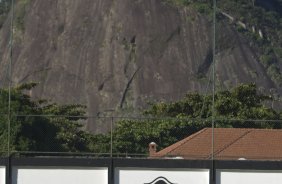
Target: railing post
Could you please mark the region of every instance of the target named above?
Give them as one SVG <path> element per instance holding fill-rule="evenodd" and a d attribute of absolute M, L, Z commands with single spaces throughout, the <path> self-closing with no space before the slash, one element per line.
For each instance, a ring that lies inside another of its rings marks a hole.
<path fill-rule="evenodd" d="M 111 128 L 110 133 L 111 131 L 110 135 L 111 133 L 110 138 L 111 136 L 110 141 L 110 156 L 112 159 L 113 155 L 113 117 L 111 117 Z"/>

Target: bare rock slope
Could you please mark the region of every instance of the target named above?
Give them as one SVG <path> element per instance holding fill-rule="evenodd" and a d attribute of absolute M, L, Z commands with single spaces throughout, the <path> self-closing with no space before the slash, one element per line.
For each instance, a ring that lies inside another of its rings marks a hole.
<path fill-rule="evenodd" d="M 17 3 L 15 19 L 12 79 L 14 84 L 32 81 L 40 82 L 39 86 L 31 92 L 32 96 L 45 98 L 64 103 L 80 103 L 88 106 L 88 115 L 94 116 L 100 112 L 122 110 L 132 112 L 144 106 L 149 101 L 158 99 L 171 100 L 179 99 L 189 91 L 204 91 L 207 87 L 212 61 L 212 25 L 208 18 L 189 8 L 177 8 L 167 4 L 160 0 L 42 0 L 25 0 L 26 4 Z M 217 86 L 229 87 L 241 82 L 255 82 L 264 89 L 277 88 L 267 75 L 264 69 L 258 62 L 256 53 L 242 37 L 228 24 L 221 23 L 219 26 L 217 60 Z M 0 51 L 1 81 L 5 82 L 9 53 L 9 19 L 1 30 Z M 88 130 L 98 131 L 103 127 L 97 127 L 93 121 L 89 121 Z"/>

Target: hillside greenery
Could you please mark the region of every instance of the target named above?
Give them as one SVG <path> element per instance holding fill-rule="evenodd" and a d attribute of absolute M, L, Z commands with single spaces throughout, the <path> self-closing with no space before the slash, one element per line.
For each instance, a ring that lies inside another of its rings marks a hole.
<path fill-rule="evenodd" d="M 282 85 L 281 65 L 282 59 L 282 0 L 271 0 L 267 2 L 264 2 L 256 0 L 249 0 L 251 1 L 241 0 L 232 1 L 228 0 L 220 0 L 218 4 L 220 10 L 228 13 L 235 17 L 238 20 L 246 24 L 247 29 L 243 29 L 239 28 L 238 30 L 248 37 L 251 45 L 255 45 L 259 49 L 260 55 L 260 61 L 266 69 L 268 74 L 275 83 L 280 86 Z M 266 3 L 272 4 L 276 7 L 268 8 Z M 262 35 L 258 35 L 260 31 Z"/>
<path fill-rule="evenodd" d="M 0 5 L 0 28 L 2 27 L 7 17 L 7 15 L 10 10 L 11 4 L 11 0 L 1 0 Z"/>
<path fill-rule="evenodd" d="M 24 22 L 24 20 L 29 3 L 30 5 L 31 0 L 14 0 L 15 5 L 14 12 L 14 25 L 16 29 L 17 30 L 23 32 L 25 27 Z M 11 9 L 12 0 L 1 0 L 0 3 L 0 28 L 2 27 L 6 20 Z"/>
<path fill-rule="evenodd" d="M 278 86 L 282 87 L 281 61 L 282 63 L 282 0 L 270 0 L 266 1 L 260 0 L 217 0 L 217 21 L 221 21 L 224 16 L 222 16 L 221 12 L 226 13 L 234 18 L 234 25 L 236 25 L 238 32 L 242 33 L 249 41 L 250 45 L 254 48 L 258 50 L 259 54 L 259 60 L 266 70 L 268 74 L 271 78 Z M 208 17 L 209 20 L 211 20 L 213 8 L 213 1 L 209 0 L 163 0 L 171 5 L 178 6 L 186 6 L 195 9 L 200 13 Z M 239 21 L 247 27 L 242 27 L 235 22 Z M 217 34 L 218 36 L 222 33 L 218 32 Z"/>

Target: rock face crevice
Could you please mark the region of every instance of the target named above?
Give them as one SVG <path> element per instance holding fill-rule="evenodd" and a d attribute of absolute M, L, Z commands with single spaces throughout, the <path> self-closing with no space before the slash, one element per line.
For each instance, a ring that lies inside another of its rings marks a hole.
<path fill-rule="evenodd" d="M 55 0 L 30 0 L 23 18 L 24 24 L 24 31 L 14 29 L 15 33 L 12 75 L 13 85 L 20 83 L 32 81 L 39 82 L 38 87 L 32 92 L 33 98 L 45 98 L 62 103 L 80 103 L 88 106 L 87 114 L 91 116 L 111 110 L 124 113 L 128 112 L 132 113 L 145 106 L 148 101 L 163 100 L 175 100 L 181 98 L 189 91 L 204 91 L 210 81 L 199 79 L 198 75 L 208 78 L 212 57 L 211 51 L 212 33 L 211 22 L 204 16 L 189 8 L 178 8 L 167 5 L 161 0 L 71 0 L 67 1 Z M 227 87 L 233 86 L 240 82 L 256 82 L 259 86 L 267 89 L 274 88 L 281 90 L 271 82 L 264 69 L 256 59 L 256 52 L 232 27 L 222 24 L 220 28 L 219 40 L 233 40 L 230 47 L 222 46 L 217 52 L 217 76 L 218 84 Z M 0 51 L 0 68 L 1 86 L 8 82 L 5 75 L 9 57 L 9 17 L 1 30 Z M 87 129 L 95 132 L 106 131 L 107 124 L 98 124 L 91 118 L 87 125 Z M 230 43 L 228 41 L 220 43 Z"/>

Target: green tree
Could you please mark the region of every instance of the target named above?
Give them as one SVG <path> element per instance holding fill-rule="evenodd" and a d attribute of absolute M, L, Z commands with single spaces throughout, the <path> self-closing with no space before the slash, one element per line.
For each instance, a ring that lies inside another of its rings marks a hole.
<path fill-rule="evenodd" d="M 10 114 L 10 125 L 11 129 L 10 140 L 10 147 L 11 151 L 25 151 L 66 152 L 89 151 L 88 147 L 90 134 L 87 133 L 81 130 L 82 124 L 79 122 L 85 119 L 81 117 L 85 114 L 85 106 L 76 104 L 74 105 L 59 105 L 55 103 L 51 103 L 45 100 L 32 100 L 27 92 L 37 85 L 34 83 L 27 83 L 11 89 Z M 4 152 L 7 151 L 8 143 L 8 119 L 9 93 L 8 89 L 0 89 L 0 150 Z M 40 116 L 43 114 L 48 116 Z"/>
<path fill-rule="evenodd" d="M 148 149 L 148 144 L 153 141 L 157 143 L 160 149 L 166 147 L 206 127 L 211 127 L 212 105 L 212 95 L 204 95 L 196 93 L 188 93 L 184 98 L 176 102 L 168 103 L 163 102 L 151 104 L 152 105 L 143 113 L 152 119 L 134 120 L 124 120 L 117 122 L 116 126 L 113 132 L 113 153 L 146 153 Z M 215 109 L 216 127 L 228 127 L 261 128 L 280 128 L 279 124 L 274 122 L 270 123 L 267 120 L 276 120 L 280 119 L 279 113 L 273 109 L 264 105 L 264 101 L 271 100 L 271 97 L 265 95 L 259 94 L 255 84 L 243 84 L 239 86 L 229 91 L 229 90 L 218 91 L 215 95 Z M 97 152 L 103 152 L 110 149 L 109 144 L 105 144 L 105 142 L 110 142 L 110 135 L 96 135 L 94 151 Z M 255 122 L 248 119 L 253 119 L 266 120 L 265 122 Z M 103 150 L 98 149 L 103 146 Z"/>

